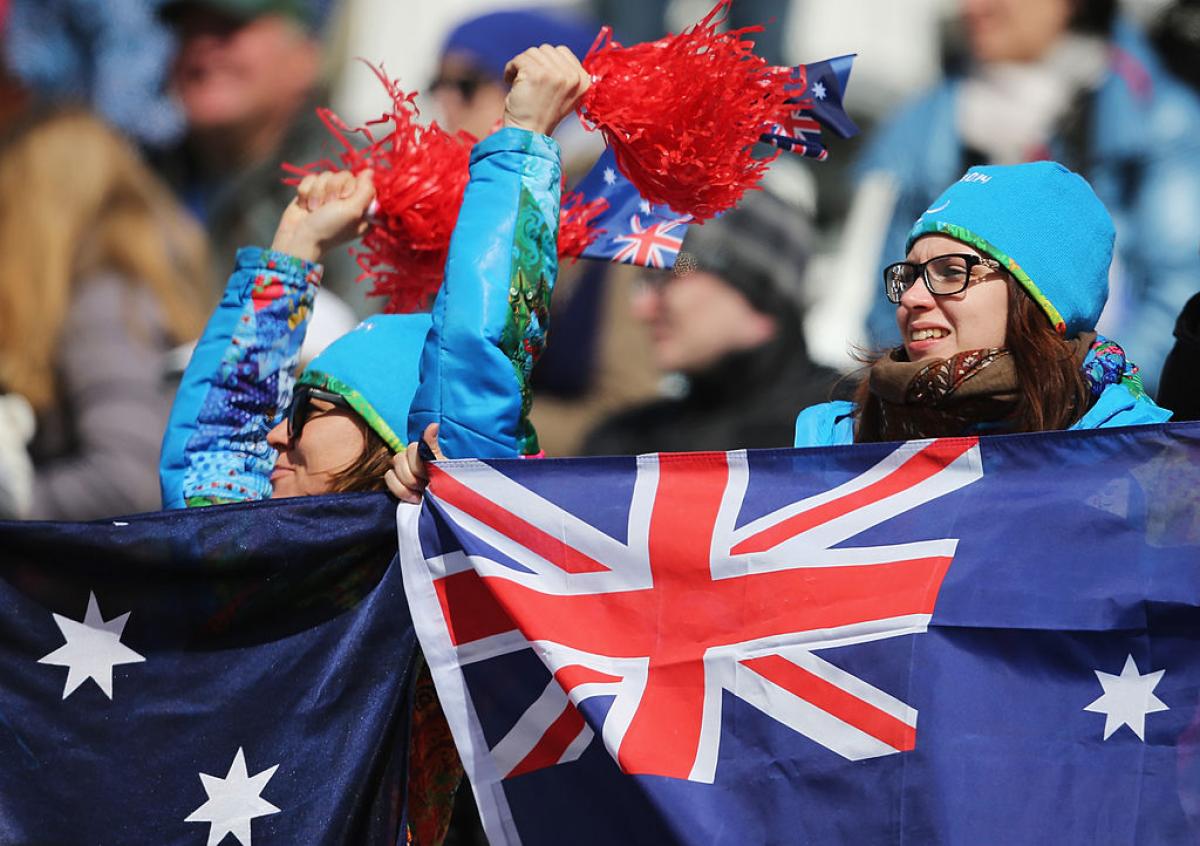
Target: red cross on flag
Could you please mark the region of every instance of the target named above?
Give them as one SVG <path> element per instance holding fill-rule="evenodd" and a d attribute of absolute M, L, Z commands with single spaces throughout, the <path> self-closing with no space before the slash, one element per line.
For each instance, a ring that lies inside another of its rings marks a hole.
<path fill-rule="evenodd" d="M 723 692 L 732 693 L 794 730 L 852 761 L 914 749 L 918 714 L 892 691 L 881 690 L 817 655 L 816 651 L 925 631 L 958 541 L 939 539 L 870 546 L 844 545 L 870 527 L 971 483 L 982 477 L 977 440 L 967 438 L 905 443 L 870 469 L 833 488 L 739 523 L 750 478 L 746 452 L 648 455 L 637 458 L 624 537 L 616 537 L 536 492 L 494 465 L 476 461 L 443 462 L 432 469 L 429 506 L 465 540 L 462 549 L 405 549 L 406 581 L 422 641 L 445 701 L 445 687 L 461 687 L 462 668 L 532 648 L 551 673 L 548 684 L 499 739 L 489 742 L 464 725 L 454 726 L 460 748 L 471 737 L 467 760 L 482 756 L 501 780 L 576 759 L 589 746 L 597 729 L 585 720 L 578 707 L 593 696 L 613 698 L 598 732 L 623 771 L 711 783 L 721 742 Z"/>

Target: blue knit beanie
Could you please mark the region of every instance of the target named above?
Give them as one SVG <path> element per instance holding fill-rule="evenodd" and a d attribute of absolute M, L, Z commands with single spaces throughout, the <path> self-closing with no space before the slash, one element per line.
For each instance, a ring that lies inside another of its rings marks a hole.
<path fill-rule="evenodd" d="M 466 54 L 474 65 L 498 81 L 503 79 L 505 66 L 512 58 L 527 49 L 545 43 L 568 46 L 581 61 L 595 39 L 599 28 L 585 18 L 556 9 L 531 8 L 490 13 L 464 21 L 449 34 L 442 50 L 442 56 L 452 53 Z"/>
<path fill-rule="evenodd" d="M 418 384 L 419 361 L 425 337 L 431 327 L 431 316 L 426 313 L 409 314 L 382 314 L 366 319 L 353 330 L 332 343 L 312 361 L 298 380 L 297 385 L 309 385 L 341 395 L 395 453 L 404 449 L 409 409 Z"/>
<path fill-rule="evenodd" d="M 954 238 L 1001 262 L 1005 269 L 1017 279 L 1047 315 L 1058 333 L 1069 337 L 1094 329 L 1108 296 L 1108 278 L 1115 234 L 1112 218 L 1084 178 L 1055 162 L 1038 162 L 1018 165 L 974 167 L 939 196 L 914 224 L 907 239 L 906 251 L 923 235 L 940 234 Z"/>

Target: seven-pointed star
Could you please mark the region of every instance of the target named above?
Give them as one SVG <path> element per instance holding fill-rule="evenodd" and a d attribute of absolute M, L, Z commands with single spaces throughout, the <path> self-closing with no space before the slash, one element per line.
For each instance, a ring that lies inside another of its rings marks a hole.
<path fill-rule="evenodd" d="M 818 100 L 824 100 L 827 95 L 826 88 L 822 82 L 818 81 L 813 84 L 812 89 L 813 96 Z"/>
<path fill-rule="evenodd" d="M 210 823 L 207 846 L 216 846 L 230 833 L 244 846 L 251 846 L 251 819 L 278 813 L 279 808 L 261 798 L 261 793 L 279 765 L 274 765 L 252 777 L 248 776 L 243 748 L 239 747 L 225 779 L 202 773 L 198 773 L 209 799 L 184 820 Z"/>
<path fill-rule="evenodd" d="M 612 186 L 616 181 L 616 174 L 612 167 L 606 167 L 603 173 L 603 179 L 606 184 Z"/>
<path fill-rule="evenodd" d="M 103 620 L 95 594 L 90 592 L 85 618 L 81 623 L 55 613 L 53 617 L 66 641 L 64 645 L 39 659 L 39 663 L 69 667 L 68 674 L 63 693 L 64 700 L 88 678 L 92 678 L 109 699 L 113 698 L 113 666 L 145 661 L 143 656 L 121 643 L 120 639 L 131 612 L 128 612 L 108 621 Z"/>
<path fill-rule="evenodd" d="M 639 203 L 639 207 L 643 214 L 651 214 L 651 205 L 648 200 L 642 199 Z"/>
<path fill-rule="evenodd" d="M 1154 695 L 1153 691 L 1164 675 L 1165 669 L 1141 675 L 1133 657 L 1129 655 L 1120 676 L 1096 670 L 1094 671 L 1104 691 L 1103 695 L 1085 707 L 1086 711 L 1106 714 L 1104 734 L 1105 741 L 1123 725 L 1127 725 L 1144 742 L 1145 718 L 1147 714 L 1167 710 L 1168 706 Z"/>

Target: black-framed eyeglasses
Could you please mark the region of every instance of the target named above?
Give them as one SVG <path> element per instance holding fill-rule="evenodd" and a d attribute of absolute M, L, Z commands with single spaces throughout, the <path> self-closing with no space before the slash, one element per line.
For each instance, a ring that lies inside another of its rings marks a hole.
<path fill-rule="evenodd" d="M 352 408 L 349 402 L 341 395 L 309 385 L 301 385 L 296 388 L 286 414 L 288 441 L 293 444 L 300 436 L 304 426 L 312 412 L 311 400 L 315 400 L 327 402 L 337 407 L 348 409 Z"/>
<path fill-rule="evenodd" d="M 930 293 L 936 296 L 946 296 L 960 293 L 968 286 L 973 268 L 980 265 L 993 269 L 1001 269 L 1002 265 L 994 259 L 970 254 L 950 254 L 934 257 L 923 263 L 898 262 L 888 266 L 882 271 L 887 299 L 894 304 L 899 304 L 902 296 L 919 278 L 923 278 L 925 284 Z"/>

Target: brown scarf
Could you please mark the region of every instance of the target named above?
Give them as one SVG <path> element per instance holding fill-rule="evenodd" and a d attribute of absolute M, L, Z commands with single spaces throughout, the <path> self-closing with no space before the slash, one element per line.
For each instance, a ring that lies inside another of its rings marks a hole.
<path fill-rule="evenodd" d="M 1004 431 L 1006 419 L 1014 412 L 1019 395 L 1016 367 L 1007 349 L 997 348 L 963 351 L 949 358 L 925 362 L 910 362 L 901 346 L 871 365 L 868 376 L 871 399 L 862 410 L 859 427 L 871 431 L 877 427 L 883 440 L 956 436 L 994 424 L 997 431 Z M 1095 338 L 1094 333 L 1082 333 L 1070 341 L 1077 363 L 1082 364 Z"/>

